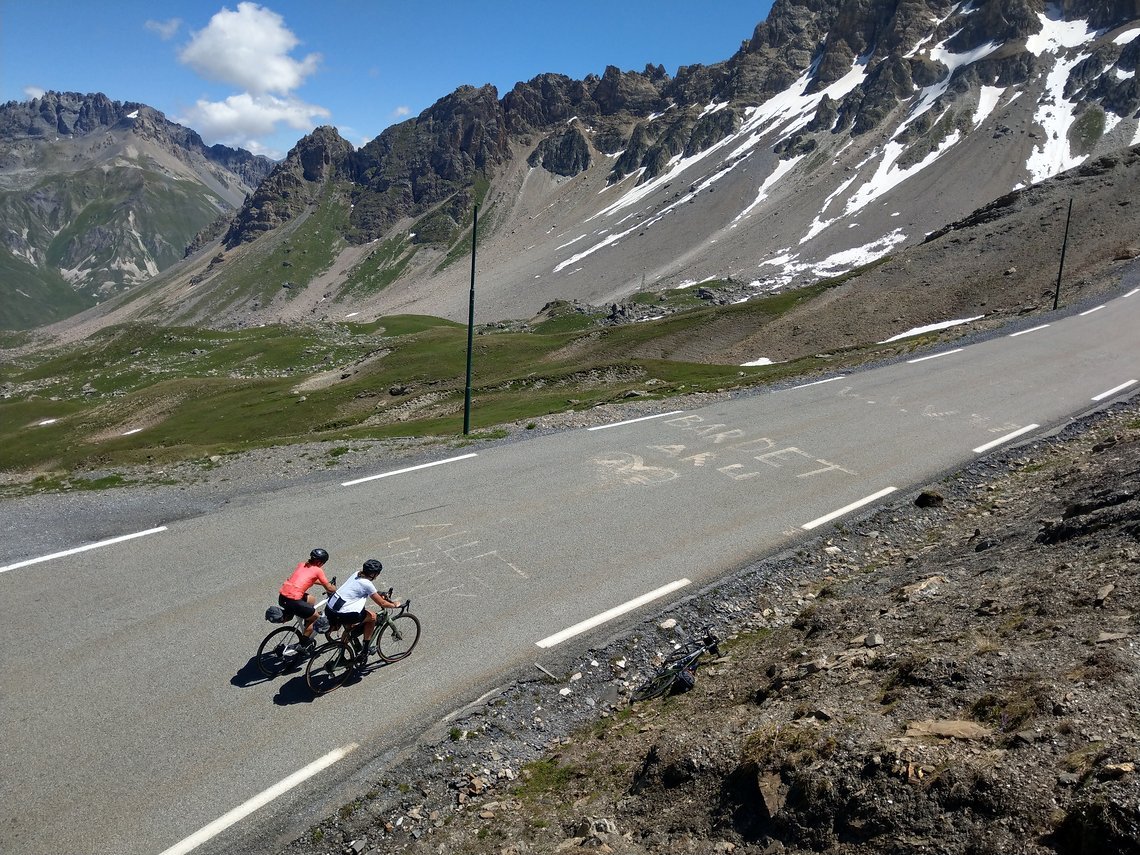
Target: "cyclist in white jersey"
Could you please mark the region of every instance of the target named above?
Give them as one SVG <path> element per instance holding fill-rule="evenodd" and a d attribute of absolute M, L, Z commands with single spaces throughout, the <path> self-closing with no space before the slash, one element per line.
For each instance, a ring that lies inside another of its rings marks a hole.
<path fill-rule="evenodd" d="M 373 558 L 364 562 L 361 570 L 355 573 L 336 589 L 336 593 L 330 596 L 326 608 L 337 620 L 348 626 L 354 635 L 362 628 L 364 640 L 370 638 L 376 623 L 376 614 L 365 607 L 369 601 L 386 608 L 398 608 L 401 602 L 391 600 L 377 590 L 374 581 L 383 568 L 382 562 Z"/>

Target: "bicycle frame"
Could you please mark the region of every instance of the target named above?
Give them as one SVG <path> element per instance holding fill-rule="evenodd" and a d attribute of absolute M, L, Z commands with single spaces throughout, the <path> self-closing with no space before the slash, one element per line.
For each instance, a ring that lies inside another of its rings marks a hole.
<path fill-rule="evenodd" d="M 419 620 L 409 611 L 410 599 L 394 610 L 385 609 L 377 614 L 375 629 L 366 638 L 353 632 L 358 625 L 339 624 L 335 639 L 332 628 L 327 635 L 330 640 L 315 651 L 306 668 L 305 678 L 314 694 L 324 694 L 344 683 L 352 673 L 364 673 L 370 656 L 374 652 L 386 663 L 395 663 L 410 654 L 418 641 L 420 630 Z M 385 651 L 385 637 L 395 641 L 399 649 Z M 406 647 L 399 647 L 401 641 L 407 642 Z"/>
<path fill-rule="evenodd" d="M 680 676 L 684 672 L 695 673 L 703 657 L 707 652 L 719 657 L 719 639 L 710 631 L 706 632 L 704 640 L 694 649 L 681 651 L 668 660 L 655 676 L 634 691 L 631 696 L 631 701 L 636 702 L 666 695 L 672 691 Z"/>
<path fill-rule="evenodd" d="M 295 614 L 291 620 L 282 621 L 263 638 L 256 655 L 256 659 L 259 670 L 267 677 L 275 677 L 295 667 L 304 660 L 304 648 L 300 647 L 305 637 L 306 618 Z M 318 617 L 323 613 L 328 597 L 315 604 L 316 613 Z M 327 627 L 323 632 L 327 641 L 329 636 Z"/>

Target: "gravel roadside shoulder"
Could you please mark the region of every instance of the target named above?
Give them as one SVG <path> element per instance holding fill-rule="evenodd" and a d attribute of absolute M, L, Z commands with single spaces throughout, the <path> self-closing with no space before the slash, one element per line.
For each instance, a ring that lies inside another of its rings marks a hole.
<path fill-rule="evenodd" d="M 524 675 L 468 711 L 429 731 L 397 766 L 375 770 L 371 788 L 282 851 L 288 855 L 468 852 L 500 855 L 585 849 L 616 852 L 865 853 L 881 852 L 1016 853 L 1140 852 L 1140 735 L 1136 723 L 1140 705 L 1140 402 L 1119 404 L 1068 426 L 1057 435 L 1004 450 L 882 508 L 762 561 L 623 630 L 577 658 Z M 702 669 L 691 693 L 630 706 L 629 695 L 672 651 L 710 625 L 727 639 L 724 657 Z"/>

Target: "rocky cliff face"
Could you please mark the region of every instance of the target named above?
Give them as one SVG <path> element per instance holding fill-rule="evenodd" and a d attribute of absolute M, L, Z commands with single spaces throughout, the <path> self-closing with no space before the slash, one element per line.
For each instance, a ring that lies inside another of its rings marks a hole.
<path fill-rule="evenodd" d="M 321 127 L 301 140 L 246 201 L 232 221 L 222 240 L 229 248 L 253 240 L 260 234 L 270 230 L 293 218 L 317 201 L 320 188 L 332 179 L 351 180 L 353 173 L 353 148 L 332 127 Z"/>
<path fill-rule="evenodd" d="M 729 60 L 709 66 L 682 66 L 672 77 L 659 65 L 628 72 L 612 67 L 581 80 L 548 73 L 518 84 L 501 98 L 491 87 L 459 89 L 413 119 L 388 129 L 362 150 L 333 158 L 353 200 L 349 241 L 364 243 L 406 229 L 411 243 L 446 252 L 459 246 L 474 203 L 492 206 L 488 242 L 502 291 L 489 310 L 496 315 L 537 310 L 546 298 L 582 298 L 595 302 L 626 295 L 647 281 L 678 284 L 709 278 L 742 278 L 765 290 L 844 271 L 952 222 L 993 199 L 1140 139 L 1140 87 L 1135 74 L 1140 47 L 1137 3 L 1114 0 L 982 0 L 969 4 L 939 0 L 780 0 Z M 454 288 L 431 254 L 423 267 L 399 258 L 400 279 L 376 310 L 413 309 L 459 317 L 464 307 L 440 294 Z M 282 164 L 281 188 L 268 184 L 248 205 L 280 212 L 300 192 L 296 167 Z M 233 246 L 263 233 L 271 220 L 245 211 L 229 232 Z M 512 310 L 521 291 L 534 299 Z"/>

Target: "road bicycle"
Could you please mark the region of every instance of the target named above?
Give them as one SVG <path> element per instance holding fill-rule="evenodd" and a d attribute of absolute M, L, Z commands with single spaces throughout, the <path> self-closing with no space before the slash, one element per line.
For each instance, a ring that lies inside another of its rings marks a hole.
<path fill-rule="evenodd" d="M 306 652 L 301 645 L 305 619 L 297 615 L 290 626 L 283 626 L 268 633 L 259 646 L 256 657 L 257 667 L 267 677 L 275 677 L 299 665 L 304 661 Z M 313 636 L 323 634 L 328 640 L 329 622 L 323 611 L 327 597 L 314 605 L 320 615 L 314 625 Z M 335 586 L 335 577 L 329 581 Z M 267 618 L 273 607 L 267 611 Z"/>
<path fill-rule="evenodd" d="M 708 628 L 703 642 L 694 647 L 691 646 L 675 654 L 666 663 L 657 675 L 641 686 L 634 690 L 631 696 L 631 702 L 638 702 L 664 696 L 675 691 L 685 691 L 693 686 L 696 671 L 702 658 L 710 652 L 714 657 L 720 657 L 719 639 L 712 630 Z"/>
<path fill-rule="evenodd" d="M 332 638 L 333 628 L 328 635 L 331 640 L 317 648 L 309 660 L 305 672 L 306 682 L 315 695 L 323 695 L 343 685 L 353 673 L 361 672 L 367 667 L 369 654 L 375 652 L 384 663 L 395 663 L 407 657 L 415 647 L 420 634 L 419 618 L 410 613 L 410 599 L 391 613 L 386 609 L 378 615 L 376 626 L 363 649 L 356 637 L 351 634 L 348 627 L 341 627 L 338 638 Z"/>

